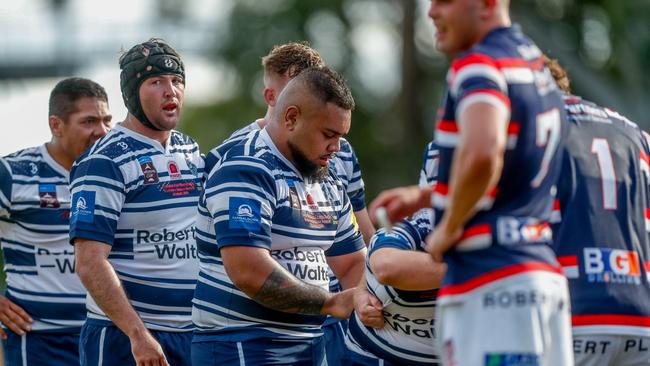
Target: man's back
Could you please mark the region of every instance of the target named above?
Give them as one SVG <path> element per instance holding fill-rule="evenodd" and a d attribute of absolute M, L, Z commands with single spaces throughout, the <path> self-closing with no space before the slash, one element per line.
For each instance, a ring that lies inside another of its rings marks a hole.
<path fill-rule="evenodd" d="M 648 149 L 637 125 L 617 113 L 570 95 L 565 100 L 569 119 L 567 141 L 564 151 L 563 169 L 558 189 L 558 197 L 561 220 L 554 225 L 554 248 L 569 280 L 572 304 L 574 333 L 593 333 L 596 328 L 598 333 L 650 335 L 646 316 L 650 316 L 650 285 L 647 272 L 650 251 L 646 225 L 646 210 L 648 206 Z"/>

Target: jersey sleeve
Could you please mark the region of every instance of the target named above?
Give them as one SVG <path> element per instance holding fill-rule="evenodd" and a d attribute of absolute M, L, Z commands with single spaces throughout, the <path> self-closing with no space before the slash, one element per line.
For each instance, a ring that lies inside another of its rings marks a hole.
<path fill-rule="evenodd" d="M 216 147 L 209 151 L 205 158 L 205 173 L 206 177 L 208 177 L 213 168 L 217 165 L 222 156 L 219 152 L 218 147 Z"/>
<path fill-rule="evenodd" d="M 341 153 L 339 155 L 345 174 L 348 178 L 348 183 L 346 189 L 353 211 L 357 212 L 366 208 L 365 197 L 365 186 L 363 181 L 359 162 L 354 150 L 347 140 L 341 139 Z"/>
<path fill-rule="evenodd" d="M 351 205 L 346 194 L 342 195 L 344 201 L 343 208 L 339 217 L 339 221 L 333 245 L 325 251 L 325 256 L 337 256 L 352 253 L 360 250 L 365 247 L 362 235 L 355 223 Z"/>
<path fill-rule="evenodd" d="M 124 177 L 119 167 L 109 158 L 102 155 L 91 155 L 80 160 L 72 169 L 70 177 L 71 197 L 70 241 L 74 244 L 75 238 L 80 238 L 98 241 L 106 244 L 113 245 L 117 225 L 125 200 L 126 195 L 125 190 Z"/>
<path fill-rule="evenodd" d="M 271 236 L 272 218 L 275 211 L 277 190 L 272 172 L 262 160 L 253 157 L 241 156 L 227 158 L 209 178 L 205 193 L 206 207 L 213 220 L 217 245 L 221 248 L 227 246 L 248 246 L 271 249 Z"/>
<path fill-rule="evenodd" d="M 404 250 L 414 250 L 419 248 L 424 250 L 426 237 L 432 232 L 433 220 L 433 210 L 427 208 L 419 211 L 409 218 L 397 223 L 389 233 L 382 228 L 372 237 L 369 249 L 368 258 L 376 250 L 383 248 L 394 248 Z"/>
<path fill-rule="evenodd" d="M 439 160 L 439 152 L 436 144 L 432 141 L 433 142 L 429 142 L 425 148 L 423 156 L 423 163 L 420 171 L 420 175 L 418 185 L 423 188 L 431 186 L 433 184 L 437 181 L 438 166 Z"/>
<path fill-rule="evenodd" d="M 456 105 L 455 115 L 457 120 L 466 108 L 476 103 L 487 103 L 505 111 L 509 116 L 510 110 L 510 101 L 508 95 L 508 88 L 506 78 L 500 67 L 494 59 L 482 53 L 470 53 L 454 60 L 451 65 L 450 74 L 448 75 L 449 91 L 451 98 L 455 101 Z"/>
<path fill-rule="evenodd" d="M 11 208 L 12 187 L 13 183 L 13 178 L 11 172 L 10 166 L 4 159 L 0 158 L 0 217 L 4 217 L 9 216 Z"/>

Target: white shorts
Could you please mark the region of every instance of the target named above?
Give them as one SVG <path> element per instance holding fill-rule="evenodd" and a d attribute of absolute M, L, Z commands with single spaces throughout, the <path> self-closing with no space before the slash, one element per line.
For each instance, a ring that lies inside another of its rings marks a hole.
<path fill-rule="evenodd" d="M 573 348 L 576 364 L 578 366 L 633 366 L 650 365 L 650 337 L 626 335 L 592 335 L 583 334 L 579 335 L 574 335 Z"/>
<path fill-rule="evenodd" d="M 540 271 L 522 273 L 489 283 L 462 295 L 444 296 L 438 300 L 437 321 L 439 340 L 439 353 L 442 357 L 444 365 L 463 366 L 495 365 L 520 366 L 570 366 L 574 364 L 573 360 L 569 293 L 566 277 L 555 273 Z"/>

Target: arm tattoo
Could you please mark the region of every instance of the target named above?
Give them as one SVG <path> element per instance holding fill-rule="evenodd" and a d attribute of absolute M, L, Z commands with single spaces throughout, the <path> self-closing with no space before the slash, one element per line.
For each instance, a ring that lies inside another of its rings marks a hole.
<path fill-rule="evenodd" d="M 328 293 L 324 290 L 316 286 L 305 283 L 287 273 L 281 269 L 275 268 L 258 291 L 252 298 L 262 305 L 275 310 L 292 313 L 297 313 L 309 315 L 319 315 L 327 297 Z"/>

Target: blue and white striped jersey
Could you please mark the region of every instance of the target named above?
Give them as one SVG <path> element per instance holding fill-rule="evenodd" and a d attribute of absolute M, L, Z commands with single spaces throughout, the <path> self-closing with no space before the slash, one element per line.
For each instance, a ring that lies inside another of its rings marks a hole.
<path fill-rule="evenodd" d="M 4 269 L 7 276 L 7 286 L 6 297 L 24 309 L 33 319 L 32 329 L 37 332 L 78 333 L 86 316 L 84 307 L 86 291 L 74 271 L 74 250 L 68 243 L 70 196 L 68 185 L 69 172 L 50 156 L 45 145 L 25 149 L 0 159 L 0 241 L 4 256 Z"/>
<path fill-rule="evenodd" d="M 434 350 L 434 322 L 437 290 L 421 291 L 405 291 L 381 284 L 376 278 L 369 265 L 369 257 L 377 250 L 383 248 L 394 248 L 404 250 L 424 251 L 426 237 L 431 233 L 433 225 L 433 209 L 427 208 L 419 211 L 409 219 L 396 224 L 392 232 L 388 233 L 381 229 L 372 238 L 366 263 L 365 277 L 369 291 L 383 303 L 385 326 L 378 330 L 364 326 L 354 313 L 350 320 L 347 333 L 349 347 L 359 353 L 370 352 L 377 357 L 395 364 L 424 365 L 439 365 L 439 359 Z M 434 142 L 430 142 L 425 148 L 420 175 L 419 186 L 424 187 L 434 185 L 437 179 L 438 149 Z"/>
<path fill-rule="evenodd" d="M 378 282 L 367 261 L 365 275 L 369 291 L 382 302 L 385 325 L 380 329 L 365 327 L 353 312 L 348 328 L 348 336 L 352 349 L 361 349 L 393 364 L 426 365 L 438 365 L 440 361 L 434 349 L 435 342 L 434 323 L 437 290 L 419 291 L 407 291 L 384 285 Z M 431 209 L 425 209 L 418 212 L 412 219 L 398 223 L 389 234 L 382 229 L 375 234 L 370 244 L 368 259 L 376 249 L 393 248 L 404 250 L 424 251 L 426 237 L 431 231 Z"/>
<path fill-rule="evenodd" d="M 192 139 L 174 130 L 165 145 L 118 125 L 76 161 L 71 173 L 72 210 L 70 239 L 83 238 L 102 242 L 112 246 L 108 259 L 116 271 L 133 306 L 149 329 L 165 331 L 191 331 L 191 301 L 198 271 L 198 264 L 194 226 L 196 207 L 203 183 L 204 163 L 197 144 Z M 107 325 L 109 320 L 89 295 L 87 305 L 89 321 Z"/>
<path fill-rule="evenodd" d="M 420 172 L 419 180 L 418 185 L 421 187 L 427 187 L 432 185 L 436 183 L 438 174 L 439 152 L 438 147 L 433 140 L 426 145 L 423 156 L 423 163 Z"/>
<path fill-rule="evenodd" d="M 231 148 L 211 173 L 199 203 L 196 236 L 200 262 L 200 272 L 193 303 L 193 320 L 196 327 L 195 340 L 231 340 L 238 341 L 263 337 L 298 339 L 316 337 L 322 334 L 320 329 L 325 317 L 285 313 L 266 308 L 251 299 L 237 288 L 227 276 L 220 254 L 220 248 L 227 246 L 254 246 L 268 249 L 272 257 L 299 279 L 327 290 L 329 285 L 327 257 L 351 253 L 365 248 L 361 235 L 354 224 L 351 206 L 342 183 L 331 168 L 329 176 L 321 182 L 306 182 L 297 170 L 278 150 L 265 129 L 251 133 L 239 143 Z"/>
<path fill-rule="evenodd" d="M 359 162 L 356 155 L 349 142 L 342 138 L 340 141 L 340 151 L 335 154 L 335 157 L 330 160 L 330 164 L 334 166 L 336 172 L 338 177 L 343 183 L 354 211 L 359 211 L 366 208 L 364 183 L 362 179 Z M 256 121 L 236 131 L 227 139 L 221 144 L 211 150 L 206 156 L 206 161 L 205 170 L 208 174 L 213 168 L 225 154 L 228 150 L 244 139 L 253 131 L 260 131 L 260 126 Z"/>

